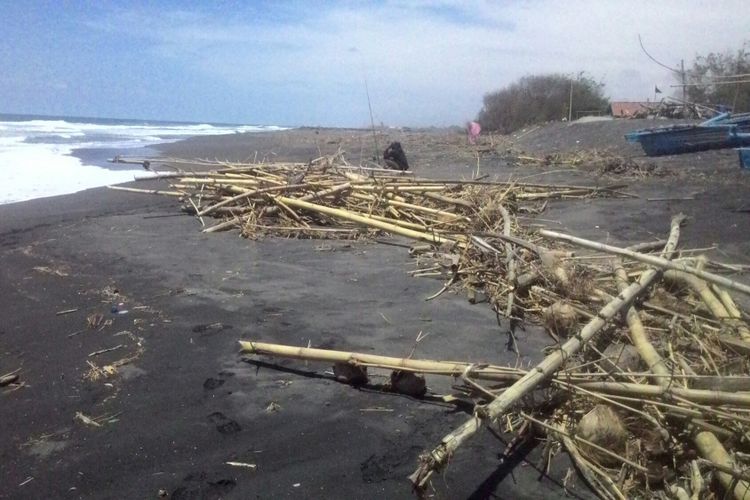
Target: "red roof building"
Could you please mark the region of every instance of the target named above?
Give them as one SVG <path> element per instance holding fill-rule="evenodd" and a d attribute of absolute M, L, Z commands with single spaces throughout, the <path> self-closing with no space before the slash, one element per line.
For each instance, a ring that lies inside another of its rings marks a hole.
<path fill-rule="evenodd" d="M 644 116 L 650 113 L 658 103 L 652 102 L 627 102 L 621 101 L 619 102 L 611 102 L 612 116 L 616 118 L 631 118 L 639 116 Z"/>

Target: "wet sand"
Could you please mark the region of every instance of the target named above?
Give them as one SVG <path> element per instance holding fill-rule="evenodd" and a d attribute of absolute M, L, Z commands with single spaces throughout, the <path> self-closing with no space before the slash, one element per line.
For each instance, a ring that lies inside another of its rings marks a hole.
<path fill-rule="evenodd" d="M 374 243 L 275 239 L 249 242 L 232 233 L 202 234 L 197 220 L 180 213 L 173 199 L 96 189 L 71 195 L 0 206 L 0 307 L 5 313 L 0 326 L 0 374 L 20 368 L 20 389 L 0 388 L 0 498 L 157 498 L 161 489 L 170 498 L 411 498 L 408 476 L 415 468 L 419 454 L 469 417 L 461 408 L 379 392 L 373 388 L 355 389 L 334 381 L 323 364 L 298 361 L 247 360 L 238 354 L 238 338 L 401 356 L 409 355 L 419 331 L 431 334 L 416 347 L 415 357 L 513 363 L 516 356 L 505 349 L 504 330 L 486 304 L 470 305 L 463 295 L 445 294 L 432 302 L 423 300 L 441 287 L 443 282 L 406 275 L 413 266 L 405 248 Z M 536 180 L 594 185 L 627 183 L 642 198 L 553 202 L 538 224 L 619 245 L 664 237 L 671 215 L 682 210 L 691 217 L 680 241 L 685 248 L 718 245 L 711 253 L 716 259 L 747 264 L 750 247 L 746 180 L 721 153 L 710 165 L 705 156 L 688 155 L 678 160 L 691 166 L 692 175 L 657 179 L 606 178 L 583 172 L 543 173 L 550 168 L 510 168 L 494 155 L 480 157 L 480 171 L 494 178 L 534 176 Z M 562 482 L 570 465 L 564 454 L 555 457 L 548 477 L 537 470 L 542 446 L 507 463 L 499 458 L 505 444 L 485 430 L 456 455 L 445 472 L 432 480 L 438 498 L 564 498 Z M 163 146 L 165 155 L 240 160 L 260 157 L 303 161 L 344 148 L 353 164 L 370 155 L 373 138 L 363 131 L 309 130 L 201 138 Z M 378 141 L 401 140 L 415 169 L 422 176 L 468 178 L 476 168 L 476 158 L 460 134 L 449 132 L 392 132 Z M 550 338 L 534 327 L 518 335 L 524 363 L 537 361 Z M 113 376 L 91 380 L 88 361 L 100 367 L 126 359 Z M 567 485 L 572 496 L 592 497 L 579 477 Z M 427 383 L 436 394 L 450 391 L 447 383 L 431 377 Z M 694 200 L 648 201 L 647 197 L 694 197 Z M 76 412 L 97 420 L 98 427 L 76 418 Z M 254 464 L 256 469 L 227 465 L 227 461 Z"/>

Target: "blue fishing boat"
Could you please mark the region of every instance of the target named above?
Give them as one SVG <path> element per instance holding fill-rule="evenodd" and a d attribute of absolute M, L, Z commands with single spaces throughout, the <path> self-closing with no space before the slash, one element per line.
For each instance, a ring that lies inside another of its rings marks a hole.
<path fill-rule="evenodd" d="M 732 115 L 728 113 L 723 113 L 699 124 L 684 124 L 639 130 L 626 134 L 627 141 L 633 143 L 639 143 L 647 156 L 654 156 L 678 154 L 715 149 L 750 146 L 750 113 Z"/>
<path fill-rule="evenodd" d="M 746 148 L 738 148 L 739 157 L 740 163 L 740 168 L 750 170 L 750 147 Z"/>

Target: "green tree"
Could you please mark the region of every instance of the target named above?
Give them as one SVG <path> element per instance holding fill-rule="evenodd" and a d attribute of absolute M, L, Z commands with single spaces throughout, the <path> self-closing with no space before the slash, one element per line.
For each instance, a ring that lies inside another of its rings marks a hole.
<path fill-rule="evenodd" d="M 583 74 L 574 79 L 562 74 L 529 75 L 500 90 L 485 94 L 483 101 L 483 107 L 479 113 L 477 119 L 484 129 L 508 133 L 530 124 L 562 119 L 568 117 L 571 88 L 573 96 L 573 115 L 575 119 L 577 111 L 587 111 L 606 112 L 609 103 L 603 92 L 604 85 Z"/>
<path fill-rule="evenodd" d="M 690 85 L 686 92 L 689 101 L 707 105 L 718 105 L 729 106 L 736 112 L 745 112 L 750 111 L 750 42 L 744 41 L 742 48 L 734 53 L 730 52 L 720 53 L 710 53 L 706 56 L 698 55 L 695 59 L 691 68 L 686 71 L 687 80 Z"/>

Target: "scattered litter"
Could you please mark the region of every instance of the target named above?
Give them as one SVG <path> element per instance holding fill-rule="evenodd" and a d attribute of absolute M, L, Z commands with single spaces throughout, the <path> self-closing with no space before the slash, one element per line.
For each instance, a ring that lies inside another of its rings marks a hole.
<path fill-rule="evenodd" d="M 124 303 L 121 302 L 120 304 L 114 305 L 111 306 L 110 311 L 113 314 L 123 315 L 128 313 L 129 311 L 126 309 L 124 309 Z"/>
<path fill-rule="evenodd" d="M 61 277 L 66 277 L 70 274 L 60 269 L 54 269 L 47 266 L 35 266 L 33 269 L 38 272 L 45 274 L 49 274 Z"/>
<path fill-rule="evenodd" d="M 4 387 L 8 385 L 12 384 L 18 381 L 19 377 L 18 373 L 13 375 L 8 375 L 0 377 L 0 387 Z"/>
<path fill-rule="evenodd" d="M 102 367 L 97 366 L 96 364 L 89 360 L 86 361 L 90 368 L 88 372 L 84 375 L 84 379 L 95 381 L 100 379 L 104 379 L 108 378 L 117 374 L 117 368 L 113 365 L 106 365 Z"/>
<path fill-rule="evenodd" d="M 241 462 L 229 461 L 225 464 L 236 467 L 248 468 L 252 470 L 256 470 L 257 466 L 256 464 L 245 463 Z"/>
<path fill-rule="evenodd" d="M 17 369 L 3 375 L 0 375 L 0 387 L 4 387 L 11 384 L 15 384 L 19 379 L 19 373 L 22 368 Z"/>
<path fill-rule="evenodd" d="M 29 483 L 34 479 L 32 476 L 28 476 L 25 480 L 18 485 L 20 487 L 24 486 Z"/>
<path fill-rule="evenodd" d="M 93 352 L 88 354 L 88 357 L 91 357 L 99 355 L 105 353 L 117 350 L 125 346 L 123 344 L 119 344 L 116 346 L 96 351 Z"/>
<path fill-rule="evenodd" d="M 75 419 L 87 425 L 95 427 L 101 427 L 101 424 L 100 424 L 91 418 L 80 412 L 76 412 L 75 417 Z"/>
<path fill-rule="evenodd" d="M 94 329 L 99 327 L 103 324 L 104 320 L 104 315 L 99 313 L 95 313 L 87 316 L 87 324 L 89 329 Z"/>
<path fill-rule="evenodd" d="M 71 313 L 76 312 L 80 309 L 77 308 L 73 308 L 71 309 L 62 310 L 55 313 L 58 316 L 66 315 Z"/>
<path fill-rule="evenodd" d="M 392 324 L 391 320 L 383 313 L 379 311 L 378 310 L 378 314 L 382 317 L 384 321 L 390 325 Z"/>
<path fill-rule="evenodd" d="M 275 413 L 281 410 L 282 409 L 281 405 L 276 402 L 272 402 L 268 404 L 264 411 L 267 413 Z"/>

